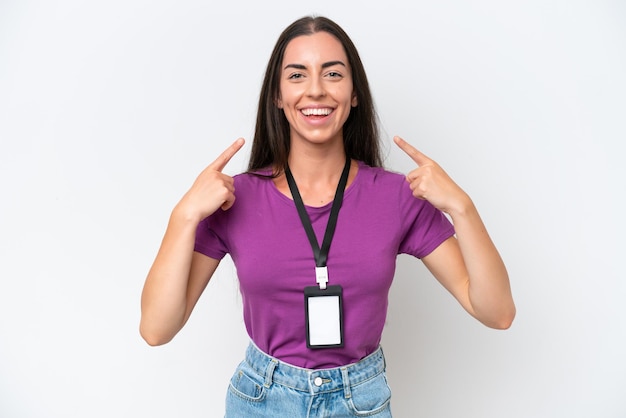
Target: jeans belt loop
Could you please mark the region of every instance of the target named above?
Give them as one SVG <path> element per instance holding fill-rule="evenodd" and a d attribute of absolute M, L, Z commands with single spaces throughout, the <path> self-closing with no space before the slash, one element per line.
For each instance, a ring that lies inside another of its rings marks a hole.
<path fill-rule="evenodd" d="M 275 359 L 271 359 L 267 366 L 265 376 L 265 380 L 264 385 L 267 389 L 271 386 L 273 379 L 273 374 L 275 369 L 278 364 L 276 360 Z"/>
<path fill-rule="evenodd" d="M 340 370 L 342 375 L 344 392 L 345 399 L 350 399 L 351 397 L 351 392 L 349 376 L 348 372 L 348 368 L 344 367 L 343 366 Z"/>

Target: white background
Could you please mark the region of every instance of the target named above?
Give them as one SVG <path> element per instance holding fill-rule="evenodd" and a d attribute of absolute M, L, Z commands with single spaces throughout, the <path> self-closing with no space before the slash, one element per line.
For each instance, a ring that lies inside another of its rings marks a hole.
<path fill-rule="evenodd" d="M 0 0 L 0 416 L 4 418 L 137 417 L 221 417 L 227 383 L 247 344 L 235 274 L 229 257 L 222 263 L 188 324 L 170 344 L 155 349 L 144 344 L 138 333 L 140 291 L 159 245 L 170 211 L 199 172 L 239 135 L 251 139 L 262 73 L 276 38 L 287 24 L 307 13 L 323 14 L 335 20 L 351 35 L 364 60 L 384 129 L 386 166 L 405 173 L 414 166 L 389 140 L 397 133 L 440 163 L 474 199 L 509 269 L 519 315 L 508 331 L 489 330 L 468 316 L 415 259 L 400 256 L 384 338 L 395 416 L 441 418 L 626 417 L 626 290 L 623 260 L 626 255 L 624 142 L 626 138 L 626 7 L 623 1 L 406 1 L 318 3 L 113 0 L 108 2 Z M 225 170 L 232 175 L 246 168 L 250 141 Z"/>

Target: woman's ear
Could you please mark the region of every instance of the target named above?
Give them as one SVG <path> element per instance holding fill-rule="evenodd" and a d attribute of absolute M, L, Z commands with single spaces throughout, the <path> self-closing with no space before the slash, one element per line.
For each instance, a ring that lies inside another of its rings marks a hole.
<path fill-rule="evenodd" d="M 281 109 L 283 108 L 282 99 L 281 101 L 280 97 L 275 99 L 275 103 L 278 108 Z"/>
<path fill-rule="evenodd" d="M 352 98 L 351 105 L 352 107 L 356 107 L 358 104 L 357 96 L 356 93 L 353 93 Z"/>

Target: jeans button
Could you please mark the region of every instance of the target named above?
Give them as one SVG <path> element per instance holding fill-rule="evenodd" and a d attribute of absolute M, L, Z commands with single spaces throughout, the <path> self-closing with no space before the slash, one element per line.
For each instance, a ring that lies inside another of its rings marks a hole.
<path fill-rule="evenodd" d="M 318 387 L 320 387 L 322 385 L 323 381 L 323 379 L 319 376 L 315 378 L 313 383 Z"/>

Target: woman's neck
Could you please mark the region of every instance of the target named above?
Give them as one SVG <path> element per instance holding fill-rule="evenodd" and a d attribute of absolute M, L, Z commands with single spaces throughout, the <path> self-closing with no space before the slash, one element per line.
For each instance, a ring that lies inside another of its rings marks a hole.
<path fill-rule="evenodd" d="M 312 146 L 304 147 L 299 144 L 292 143 L 288 160 L 289 167 L 299 187 L 309 187 L 332 185 L 336 186 L 346 161 L 345 151 L 342 142 L 336 143 L 325 146 Z"/>
<path fill-rule="evenodd" d="M 346 155 L 342 145 L 339 151 L 325 152 L 304 152 L 292 148 L 289 157 L 289 167 L 305 205 L 312 206 L 324 206 L 333 200 L 340 177 L 346 162 Z M 284 173 L 274 179 L 275 186 L 285 195 L 292 198 Z M 358 172 L 358 164 L 352 160 L 347 186 L 351 184 Z"/>
<path fill-rule="evenodd" d="M 346 155 L 342 155 L 323 158 L 312 158 L 305 156 L 289 159 L 289 168 L 299 188 L 324 188 L 328 186 L 336 187 L 346 162 Z"/>

